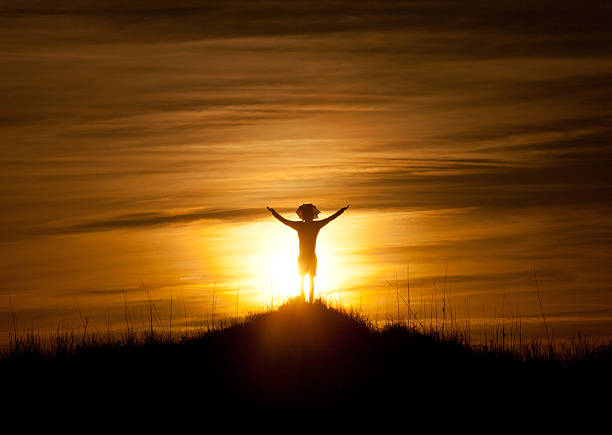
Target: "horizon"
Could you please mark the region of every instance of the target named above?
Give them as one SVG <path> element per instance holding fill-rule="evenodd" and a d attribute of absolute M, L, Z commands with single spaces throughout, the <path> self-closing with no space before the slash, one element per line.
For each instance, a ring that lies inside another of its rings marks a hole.
<path fill-rule="evenodd" d="M 373 319 L 395 311 L 398 286 L 423 313 L 433 301 L 439 309 L 452 298 L 457 314 L 479 322 L 521 317 L 529 326 L 529 335 L 543 335 L 541 307 L 557 339 L 568 339 L 580 333 L 598 340 L 612 337 L 612 213 L 611 134 L 612 61 L 609 5 L 542 1 L 518 6 L 513 3 L 375 2 L 248 3 L 233 1 L 203 6 L 196 1 L 179 2 L 171 8 L 158 1 L 125 5 L 108 1 L 102 9 L 94 0 L 58 7 L 39 2 L 7 1 L 0 9 L 4 105 L 0 109 L 2 144 L 0 203 L 4 211 L 0 233 L 0 342 L 4 342 L 15 314 L 21 327 L 52 331 L 60 325 L 79 328 L 82 313 L 101 331 L 109 318 L 119 330 L 125 304 L 146 316 L 150 296 L 167 313 L 171 293 L 178 319 L 194 326 L 214 310 L 220 315 L 244 314 L 257 305 L 297 295 L 297 236 L 269 215 L 267 205 L 293 221 L 300 203 L 315 203 L 323 219 L 349 203 L 350 209 L 322 230 L 317 243 L 318 269 L 315 295 L 360 308 Z"/>

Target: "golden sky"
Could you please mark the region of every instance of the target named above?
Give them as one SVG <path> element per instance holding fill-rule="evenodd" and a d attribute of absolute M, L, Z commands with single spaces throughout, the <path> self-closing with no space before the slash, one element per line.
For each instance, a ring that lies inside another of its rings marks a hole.
<path fill-rule="evenodd" d="M 54 328 L 59 324 L 78 325 L 78 307 L 100 325 L 110 318 L 119 328 L 125 296 L 135 311 L 147 307 L 146 285 L 162 310 L 168 310 L 170 292 L 191 326 L 203 321 L 210 310 L 213 288 L 219 313 L 243 312 L 267 300 L 294 294 L 289 285 L 297 255 L 297 236 L 270 217 L 266 205 L 297 221 L 295 210 L 301 203 L 315 203 L 325 217 L 348 203 L 352 208 L 320 232 L 318 293 L 382 316 L 397 295 L 387 281 L 404 289 L 409 268 L 412 297 L 439 300 L 444 287 L 456 300 L 458 310 L 476 320 L 517 314 L 541 327 L 534 269 L 546 314 L 558 336 L 610 334 L 612 325 L 611 122 L 612 74 L 610 7 L 607 2 L 467 2 L 416 1 L 180 2 L 78 2 L 8 1 L 0 6 L 0 148 L 0 222 L 0 332 L 7 331 L 15 312 L 22 327 Z"/>

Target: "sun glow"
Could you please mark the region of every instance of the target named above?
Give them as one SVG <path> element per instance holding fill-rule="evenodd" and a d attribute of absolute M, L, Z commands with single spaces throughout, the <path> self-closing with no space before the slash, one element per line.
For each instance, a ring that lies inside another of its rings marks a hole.
<path fill-rule="evenodd" d="M 208 229 L 207 234 L 198 243 L 206 249 L 205 255 L 208 263 L 215 262 L 215 274 L 224 277 L 217 284 L 229 288 L 241 286 L 241 304 L 268 304 L 273 299 L 275 304 L 291 297 L 298 296 L 300 292 L 299 276 L 297 275 L 298 243 L 297 232 L 278 222 L 270 216 L 267 220 L 241 224 L 221 225 Z M 354 214 L 344 215 L 321 230 L 318 237 L 316 253 L 318 260 L 317 275 L 315 279 L 315 297 L 322 296 L 330 300 L 342 297 L 342 303 L 360 303 L 360 292 L 351 290 L 363 287 L 363 283 L 380 271 L 367 265 L 368 237 L 372 237 L 372 232 L 368 224 L 368 217 Z M 308 294 L 309 278 L 305 277 L 305 293 Z"/>
<path fill-rule="evenodd" d="M 260 279 L 264 279 L 267 285 L 264 287 L 274 295 L 281 297 L 291 297 L 299 294 L 299 281 L 297 273 L 297 261 L 298 247 L 297 238 L 292 230 L 287 231 L 286 228 L 272 228 L 262 233 L 263 239 L 258 248 L 258 254 L 254 260 L 254 266 Z"/>
<path fill-rule="evenodd" d="M 298 239 L 296 232 L 289 228 L 282 225 L 275 221 L 269 222 L 257 222 L 230 229 L 232 239 L 241 241 L 240 246 L 235 246 L 236 252 L 232 255 L 235 259 L 240 258 L 247 280 L 259 291 L 255 299 L 259 302 L 269 301 L 272 296 L 275 301 L 299 295 L 300 291 L 299 277 L 297 273 Z M 324 229 L 320 232 L 317 250 L 318 264 L 317 275 L 315 279 L 315 296 L 324 295 L 338 287 L 343 270 L 339 255 L 335 255 L 332 248 L 332 240 L 323 235 Z M 308 294 L 308 276 L 305 280 L 305 290 Z"/>

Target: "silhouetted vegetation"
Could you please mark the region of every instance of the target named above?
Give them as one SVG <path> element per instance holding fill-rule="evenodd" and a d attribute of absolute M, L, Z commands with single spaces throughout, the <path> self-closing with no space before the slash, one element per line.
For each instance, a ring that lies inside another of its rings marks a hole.
<path fill-rule="evenodd" d="M 129 331 L 120 337 L 58 331 L 52 340 L 44 342 L 32 332 L 12 336 L 10 348 L 3 354 L 0 364 L 5 383 L 36 397 L 60 397 L 76 401 L 89 399 L 134 402 L 186 401 L 208 407 L 228 406 L 265 412 L 290 408 L 332 409 L 337 408 L 366 409 L 414 406 L 427 407 L 430 402 L 444 400 L 463 401 L 475 396 L 485 401 L 493 397 L 511 402 L 516 398 L 549 402 L 573 394 L 589 392 L 609 377 L 612 346 L 589 347 L 586 342 L 562 353 L 549 353 L 547 348 L 527 343 L 513 349 L 471 345 L 460 330 L 419 330 L 415 324 L 393 323 L 377 329 L 360 313 L 329 305 L 319 299 L 310 305 L 295 299 L 273 310 L 257 313 L 205 331 L 177 337 L 150 331 Z"/>

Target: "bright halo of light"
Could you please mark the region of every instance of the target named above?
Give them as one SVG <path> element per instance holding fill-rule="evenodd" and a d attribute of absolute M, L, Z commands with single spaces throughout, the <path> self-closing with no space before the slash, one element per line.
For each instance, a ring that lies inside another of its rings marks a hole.
<path fill-rule="evenodd" d="M 299 282 L 297 271 L 298 240 L 295 231 L 276 222 L 258 222 L 248 225 L 248 231 L 251 235 L 249 247 L 253 254 L 249 262 L 250 274 L 256 283 L 259 293 L 257 298 L 260 302 L 267 301 L 272 297 L 276 300 L 295 296 L 299 294 Z"/>
<path fill-rule="evenodd" d="M 300 278 L 297 273 L 297 263 L 299 246 L 297 234 L 294 230 L 274 222 L 257 222 L 249 225 L 250 241 L 251 248 L 254 255 L 250 262 L 250 271 L 258 285 L 260 292 L 258 299 L 262 302 L 268 301 L 273 297 L 275 301 L 297 296 L 300 292 Z M 339 268 L 339 261 L 330 249 L 324 237 L 317 249 L 318 264 L 315 282 L 315 296 L 324 295 L 338 286 L 335 271 Z M 308 277 L 305 277 L 305 290 L 308 294 Z"/>
<path fill-rule="evenodd" d="M 272 219 L 268 221 L 263 221 L 223 228 L 223 237 L 234 241 L 228 249 L 218 259 L 231 265 L 226 267 L 230 276 L 232 267 L 243 288 L 249 288 L 252 292 L 249 300 L 255 303 L 269 303 L 273 300 L 274 304 L 299 295 L 300 289 L 299 277 L 297 273 L 297 264 L 299 244 L 297 234 L 294 230 Z M 316 254 L 318 259 L 317 275 L 315 281 L 315 297 L 322 296 L 328 300 L 341 299 L 343 303 L 353 303 L 349 292 L 351 283 L 360 282 L 366 272 L 358 257 L 351 255 L 354 245 L 353 238 L 354 230 L 348 226 L 349 222 L 342 221 L 343 227 L 334 222 L 322 229 L 318 237 Z M 305 293 L 308 294 L 308 277 L 305 277 Z"/>

